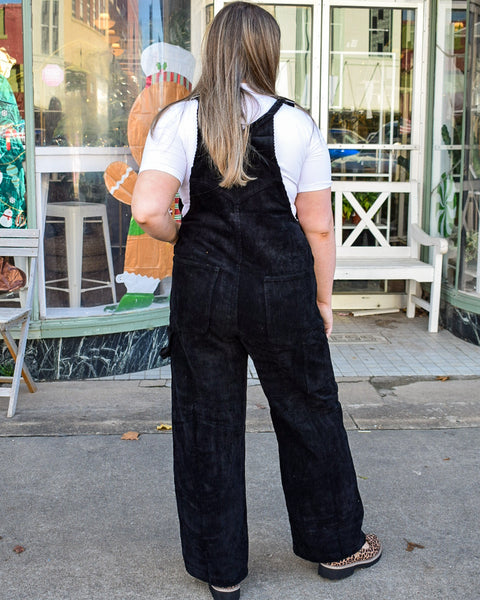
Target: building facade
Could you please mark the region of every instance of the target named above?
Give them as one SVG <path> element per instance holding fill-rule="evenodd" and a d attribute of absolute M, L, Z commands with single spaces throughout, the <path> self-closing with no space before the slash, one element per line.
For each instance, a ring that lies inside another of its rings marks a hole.
<path fill-rule="evenodd" d="M 141 140 L 157 108 L 188 93 L 198 74 L 202 35 L 213 16 L 223 5 L 222 1 L 180 0 L 25 0 L 0 4 L 0 44 L 10 65 L 2 75 L 13 92 L 24 129 L 22 162 L 26 187 L 24 198 L 27 226 L 41 228 L 43 245 L 27 361 L 37 379 L 62 379 L 106 376 L 157 367 L 166 338 L 171 248 L 150 241 L 130 218 L 129 195 L 141 155 Z M 449 250 L 444 259 L 441 318 L 444 326 L 467 340 L 480 345 L 480 121 L 476 120 L 480 95 L 480 63 L 477 55 L 480 39 L 480 10 L 476 0 L 363 0 L 319 0 L 313 3 L 280 1 L 261 4 L 277 18 L 283 34 L 277 92 L 302 104 L 318 123 L 329 146 L 334 180 L 380 182 L 387 192 L 395 183 L 415 181 L 420 191 L 420 214 L 415 216 L 428 233 L 448 238 Z M 405 282 L 379 281 L 336 282 L 334 306 L 404 307 Z M 391 193 L 372 220 L 390 244 L 407 244 L 410 213 L 402 194 Z M 0 226 L 24 226 L 20 218 L 16 223 L 0 180 Z M 352 205 L 343 206 L 345 236 L 356 226 Z M 375 202 L 375 194 L 365 193 L 358 200 L 367 212 Z M 368 244 L 368 229 L 356 238 L 355 244 Z"/>

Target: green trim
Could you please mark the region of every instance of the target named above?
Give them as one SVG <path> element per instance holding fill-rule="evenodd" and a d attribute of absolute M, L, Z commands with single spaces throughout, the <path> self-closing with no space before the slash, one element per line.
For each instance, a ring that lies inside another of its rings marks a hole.
<path fill-rule="evenodd" d="M 453 306 L 471 313 L 478 314 L 480 315 L 480 297 L 476 295 L 472 295 L 460 292 L 451 287 L 444 286 L 442 293 L 442 299 Z"/>
<path fill-rule="evenodd" d="M 467 106 L 468 101 L 467 94 L 469 88 L 470 64 L 471 66 L 470 48 L 471 44 L 470 33 L 470 0 L 467 0 L 466 13 L 466 33 L 464 57 L 464 77 L 461 138 L 462 142 L 460 171 L 461 177 L 459 196 L 457 207 L 458 232 L 457 233 L 457 250 L 455 274 L 455 287 L 459 295 L 463 293 L 458 291 L 460 274 L 461 248 L 461 242 L 463 217 L 462 213 L 463 209 L 463 200 L 465 185 L 465 148 L 466 136 Z"/>
<path fill-rule="evenodd" d="M 26 149 L 25 160 L 26 164 L 25 173 L 27 194 L 26 195 L 27 225 L 30 228 L 37 228 L 36 201 L 35 154 L 35 126 L 34 111 L 33 66 L 32 21 L 32 0 L 22 0 L 22 7 L 23 29 L 23 51 L 24 57 L 23 72 L 24 82 L 23 80 L 24 98 Z M 35 293 L 33 298 L 32 319 L 38 319 L 39 313 L 38 293 Z M 36 281 L 36 286 L 38 290 L 38 284 Z"/>
<path fill-rule="evenodd" d="M 424 169 L 422 213 L 422 228 L 426 231 L 430 233 L 431 208 L 432 200 L 431 196 L 432 184 L 433 139 L 434 123 L 435 95 L 436 48 L 437 36 L 437 15 L 438 5 L 437 0 L 431 0 L 429 8 L 430 12 L 430 26 L 427 31 L 428 31 L 427 81 L 426 92 L 427 103 L 426 108 L 425 143 Z"/>
<path fill-rule="evenodd" d="M 27 205 L 27 221 L 28 227 L 33 228 L 37 227 L 36 218 L 35 157 L 35 132 L 34 109 L 33 82 L 33 59 L 32 36 L 32 11 L 31 0 L 23 0 L 22 4 L 23 22 L 23 39 L 24 67 L 23 71 L 24 79 L 25 130 L 26 140 L 26 171 Z"/>
<path fill-rule="evenodd" d="M 32 321 L 29 328 L 29 339 L 63 338 L 102 335 L 149 329 L 169 325 L 169 307 L 165 306 L 157 309 L 137 310 L 119 313 L 111 313 L 100 316 L 80 317 L 67 317 L 60 319 L 52 319 Z"/>

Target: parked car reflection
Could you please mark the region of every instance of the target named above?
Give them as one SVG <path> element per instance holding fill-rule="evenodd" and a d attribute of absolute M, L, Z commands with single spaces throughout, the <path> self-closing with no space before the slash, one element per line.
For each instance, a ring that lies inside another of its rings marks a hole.
<path fill-rule="evenodd" d="M 328 144 L 364 144 L 368 143 L 367 140 L 355 132 L 347 129 L 340 129 L 334 128 L 329 130 L 328 137 Z M 329 151 L 331 159 L 334 160 L 339 158 L 351 156 L 359 153 L 360 150 L 348 148 L 330 148 Z"/>
<path fill-rule="evenodd" d="M 332 174 L 357 174 L 384 175 L 390 173 L 390 169 L 400 168 L 408 173 L 409 169 L 409 158 L 391 151 L 380 151 L 378 155 L 373 151 L 365 151 L 361 150 L 354 155 L 340 157 L 331 161 Z"/>
<path fill-rule="evenodd" d="M 374 176 L 391 174 L 398 166 L 408 173 L 409 167 L 409 158 L 395 151 L 364 148 L 360 149 L 346 148 L 330 148 L 331 165 L 333 174 L 361 174 Z M 344 129 L 330 129 L 328 139 L 330 144 L 358 144 L 401 143 L 401 128 L 397 120 L 386 124 L 378 131 L 370 133 L 366 139 L 355 132 Z"/>
<path fill-rule="evenodd" d="M 388 122 L 377 131 L 370 133 L 367 137 L 367 143 L 374 144 L 388 144 L 401 143 L 410 144 L 411 124 L 410 120 L 400 118 L 402 119 Z"/>

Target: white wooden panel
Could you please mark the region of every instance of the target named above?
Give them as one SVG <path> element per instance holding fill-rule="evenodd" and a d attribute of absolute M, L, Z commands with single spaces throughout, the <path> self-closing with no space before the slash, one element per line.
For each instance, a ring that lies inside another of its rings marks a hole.
<path fill-rule="evenodd" d="M 400 258 L 412 258 L 411 248 L 408 246 L 390 246 L 386 247 L 362 246 L 342 246 L 337 248 L 337 259 L 357 259 L 370 258 L 378 260 L 389 258 L 393 259 Z"/>
<path fill-rule="evenodd" d="M 371 309 L 375 308 L 382 309 L 397 309 L 406 307 L 406 298 L 405 294 L 360 294 L 356 293 L 344 294 L 335 293 L 332 300 L 333 310 L 344 310 L 349 311 L 357 309 Z"/>
<path fill-rule="evenodd" d="M 403 280 L 412 279 L 419 282 L 432 282 L 434 277 L 434 271 L 433 266 L 411 259 L 398 260 L 356 259 L 337 260 L 335 272 L 335 280 Z"/>

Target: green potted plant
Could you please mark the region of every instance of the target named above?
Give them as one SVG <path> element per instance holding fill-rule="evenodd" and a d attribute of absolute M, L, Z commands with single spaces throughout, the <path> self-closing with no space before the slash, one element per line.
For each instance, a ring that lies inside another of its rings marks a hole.
<path fill-rule="evenodd" d="M 353 212 L 353 208 L 351 204 L 344 198 L 342 204 L 342 218 L 344 222 L 349 221 L 352 216 Z"/>
<path fill-rule="evenodd" d="M 367 212 L 374 203 L 378 196 L 377 192 L 360 192 L 356 194 L 356 198 L 362 208 Z M 353 212 L 352 218 L 353 222 L 356 223 L 360 222 L 360 218 L 357 214 Z"/>
<path fill-rule="evenodd" d="M 367 212 L 379 195 L 375 192 L 358 192 L 355 197 L 364 210 Z M 344 196 L 342 204 L 342 217 L 344 222 L 347 222 L 351 220 L 358 223 L 360 219 L 356 214 L 353 207 L 348 200 Z M 334 209 L 334 200 L 332 196 L 332 205 Z"/>

